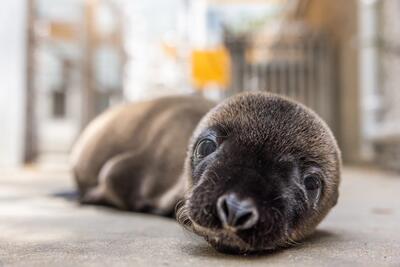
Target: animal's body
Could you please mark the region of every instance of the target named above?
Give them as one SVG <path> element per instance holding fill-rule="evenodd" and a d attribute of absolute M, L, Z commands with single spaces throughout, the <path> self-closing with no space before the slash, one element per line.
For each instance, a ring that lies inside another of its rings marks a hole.
<path fill-rule="evenodd" d="M 73 169 L 83 203 L 108 204 L 123 209 L 161 214 L 170 214 L 178 201 L 177 218 L 182 225 L 206 239 L 212 246 L 221 251 L 239 253 L 264 251 L 286 246 L 311 234 L 319 223 L 336 203 L 340 178 L 341 158 L 335 139 L 328 127 L 314 112 L 296 102 L 269 93 L 246 93 L 227 99 L 213 108 L 214 104 L 199 97 L 188 96 L 163 98 L 140 103 L 133 103 L 114 108 L 101 115 L 86 129 L 74 148 L 73 157 Z"/>
<path fill-rule="evenodd" d="M 214 103 L 196 96 L 178 97 L 167 97 L 154 100 L 124 104 L 108 110 L 95 119 L 85 130 L 74 146 L 71 159 L 74 175 L 80 194 L 81 203 L 111 205 L 121 209 L 136 211 L 143 211 L 161 214 L 171 214 L 174 210 L 177 200 L 183 196 L 187 181 L 181 176 L 188 143 L 191 136 L 200 119 L 213 107 Z"/>

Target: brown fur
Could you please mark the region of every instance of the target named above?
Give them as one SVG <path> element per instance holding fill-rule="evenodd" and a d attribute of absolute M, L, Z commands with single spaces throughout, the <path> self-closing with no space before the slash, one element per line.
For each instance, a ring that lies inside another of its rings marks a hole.
<path fill-rule="evenodd" d="M 235 147 L 243 145 L 247 151 L 260 147 L 266 147 L 265 153 L 273 153 L 276 161 L 292 157 L 306 164 L 311 163 L 319 165 L 324 173 L 324 191 L 316 209 L 311 213 L 304 214 L 297 226 L 286 233 L 275 245 L 266 247 L 266 249 L 287 245 L 300 240 L 312 233 L 318 224 L 327 214 L 337 201 L 341 169 L 341 154 L 334 137 L 327 125 L 311 110 L 301 104 L 273 94 L 265 93 L 245 93 L 233 97 L 220 104 L 211 111 L 201 120 L 192 137 L 185 163 L 185 176 L 192 177 L 193 171 L 191 160 L 195 144 L 200 134 L 205 129 L 217 126 L 223 129 L 227 129 L 228 139 L 236 136 L 236 142 Z M 207 186 L 207 180 L 213 179 L 209 177 L 198 184 L 189 185 L 190 190 L 186 197 L 185 203 L 181 208 L 178 219 L 181 218 L 181 223 L 187 225 L 189 229 L 210 239 L 209 235 L 203 231 L 205 225 L 200 225 L 190 214 L 190 206 L 194 207 L 198 205 L 193 194 L 194 191 L 198 196 Z M 238 164 L 247 164 L 241 157 L 247 157 L 250 162 L 255 160 L 249 154 L 244 155 L 238 152 L 231 152 L 228 158 L 236 158 L 232 161 Z M 227 239 L 225 230 L 220 230 L 218 226 L 210 223 L 210 217 L 206 227 L 214 230 L 214 237 L 218 239 L 218 233 L 221 233 L 222 239 Z M 257 248 L 243 249 L 246 251 L 263 250 L 262 246 Z M 227 166 L 228 159 L 219 159 L 225 162 L 224 168 L 231 168 L 234 166 Z M 250 189 L 243 185 L 244 190 L 251 195 Z M 208 193 L 207 198 L 213 199 L 213 194 Z M 213 244 L 216 248 L 221 241 Z M 200 211 L 206 208 L 199 207 Z M 214 179 L 213 183 L 219 183 Z M 242 249 L 243 245 L 237 245 Z M 266 117 L 271 119 L 265 121 Z"/>
<path fill-rule="evenodd" d="M 82 202 L 92 204 L 106 204 L 134 211 L 147 211 L 166 214 L 172 212 L 183 185 L 176 189 L 176 196 L 172 196 L 173 200 L 164 200 L 168 202 L 160 206 L 163 196 L 177 184 L 180 178 L 186 153 L 187 144 L 195 126 L 204 114 L 212 107 L 213 103 L 199 97 L 185 97 L 166 97 L 155 100 L 126 104 L 112 108 L 95 119 L 85 130 L 73 148 L 72 157 L 72 167 L 80 193 Z"/>
<path fill-rule="evenodd" d="M 217 249 L 230 248 L 236 253 L 266 250 L 291 244 L 310 234 L 336 203 L 340 179 L 341 157 L 334 137 L 325 123 L 311 110 L 296 102 L 269 93 L 244 93 L 224 101 L 212 109 L 213 103 L 198 97 L 171 97 L 120 106 L 106 112 L 89 125 L 75 147 L 73 154 L 73 169 L 83 203 L 112 205 L 124 209 L 169 215 L 178 199 L 185 199 L 178 206 L 177 219 L 185 227 L 202 236 Z M 216 198 L 229 191 L 233 191 L 242 196 L 253 198 L 261 212 L 260 223 L 252 230 L 234 233 L 227 229 L 222 229 L 215 210 Z M 212 128 L 218 128 L 220 143 L 216 151 L 202 163 L 203 167 L 199 169 L 193 161 L 193 154 L 200 135 Z M 302 177 L 313 168 L 323 175 L 323 190 L 316 203 L 310 203 L 302 184 Z M 265 217 L 266 213 L 275 215 L 268 204 L 279 198 L 285 199 L 276 210 L 280 218 Z M 291 176 L 281 178 L 287 180 L 286 185 L 279 180 L 283 174 L 279 171 L 282 166 L 290 166 L 285 167 Z M 294 216 L 286 215 L 285 210 L 291 208 L 298 213 Z M 268 232 L 267 222 L 280 227 Z"/>

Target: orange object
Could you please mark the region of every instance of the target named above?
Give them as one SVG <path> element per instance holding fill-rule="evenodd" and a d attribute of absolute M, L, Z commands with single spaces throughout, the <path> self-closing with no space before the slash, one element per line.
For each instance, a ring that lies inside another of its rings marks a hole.
<path fill-rule="evenodd" d="M 225 88 L 229 85 L 230 77 L 230 59 L 228 51 L 224 48 L 217 48 L 219 49 L 207 50 L 196 50 L 192 51 L 192 79 L 195 87 L 201 90 L 206 86 L 210 84 L 216 84 L 221 87 Z"/>
<path fill-rule="evenodd" d="M 57 39 L 69 41 L 76 41 L 78 37 L 75 27 L 75 25 L 67 23 L 61 22 L 54 22 L 54 21 L 49 24 L 49 34 L 52 38 Z"/>

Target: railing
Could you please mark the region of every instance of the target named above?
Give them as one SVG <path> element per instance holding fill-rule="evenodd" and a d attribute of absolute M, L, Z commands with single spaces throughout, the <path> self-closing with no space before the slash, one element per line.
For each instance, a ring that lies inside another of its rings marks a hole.
<path fill-rule="evenodd" d="M 400 19 L 400 1 L 396 0 L 381 0 L 376 2 L 374 6 L 377 17 L 376 33 L 377 67 L 377 92 L 379 103 L 375 120 L 375 126 L 373 138 L 375 151 L 375 158 L 384 166 L 394 169 L 400 170 Z"/>
<path fill-rule="evenodd" d="M 328 39 L 322 35 L 318 34 L 311 34 L 298 38 L 281 40 L 271 45 L 256 44 L 248 41 L 231 41 L 226 43 L 231 53 L 233 63 L 232 70 L 233 81 L 230 92 L 235 93 L 242 90 L 248 91 L 259 90 L 271 92 L 283 95 L 299 101 L 316 111 L 334 130 L 337 129 L 337 120 L 335 111 L 337 102 L 336 89 L 333 54 L 334 50 L 330 45 Z"/>

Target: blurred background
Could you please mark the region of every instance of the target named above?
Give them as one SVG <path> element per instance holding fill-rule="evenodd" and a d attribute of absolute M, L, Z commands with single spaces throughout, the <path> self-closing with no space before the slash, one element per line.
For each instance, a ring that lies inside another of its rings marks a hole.
<path fill-rule="evenodd" d="M 218 101 L 242 91 L 267 91 L 289 96 L 309 106 L 324 118 L 333 130 L 339 142 L 346 164 L 373 164 L 390 170 L 400 170 L 400 0 L 145 0 L 3 0 L 0 4 L 0 165 L 6 168 L 52 164 L 66 165 L 70 148 L 77 136 L 91 119 L 108 107 L 126 101 L 134 101 L 172 94 L 200 94 Z"/>

